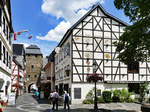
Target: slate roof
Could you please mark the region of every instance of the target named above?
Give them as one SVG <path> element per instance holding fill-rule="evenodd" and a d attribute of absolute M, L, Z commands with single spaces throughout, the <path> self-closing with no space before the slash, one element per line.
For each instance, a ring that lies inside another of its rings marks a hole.
<path fill-rule="evenodd" d="M 51 62 L 49 61 L 54 62 L 55 57 L 54 57 L 56 53 L 54 49 L 49 56 L 48 58 L 48 62 Z"/>
<path fill-rule="evenodd" d="M 13 44 L 13 55 L 24 55 L 24 45 L 22 44 Z"/>
<path fill-rule="evenodd" d="M 39 47 L 36 45 L 29 45 L 31 46 L 27 47 L 25 53 L 28 54 L 33 54 L 42 55 L 42 54 Z"/>

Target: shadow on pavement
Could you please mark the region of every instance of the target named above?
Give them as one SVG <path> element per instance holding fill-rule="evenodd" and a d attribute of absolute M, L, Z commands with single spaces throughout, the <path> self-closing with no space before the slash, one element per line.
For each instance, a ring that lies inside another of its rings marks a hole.
<path fill-rule="evenodd" d="M 39 99 L 41 98 L 34 96 L 36 95 L 32 95 L 32 96 L 38 103 L 39 104 L 49 104 L 49 100 L 44 98 L 45 99 Z"/>
<path fill-rule="evenodd" d="M 84 108 L 76 108 L 78 109 L 74 109 L 66 110 L 62 109 L 54 110 L 48 109 L 44 111 L 40 111 L 43 112 L 94 112 L 96 111 Z M 102 112 L 98 110 L 97 112 Z"/>

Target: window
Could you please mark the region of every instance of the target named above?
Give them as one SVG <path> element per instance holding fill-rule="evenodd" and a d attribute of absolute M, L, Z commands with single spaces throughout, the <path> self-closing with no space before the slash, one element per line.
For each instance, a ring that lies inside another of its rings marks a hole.
<path fill-rule="evenodd" d="M 7 32 L 6 30 L 7 39 L 8 41 L 9 32 L 8 25 L 6 28 Z"/>
<path fill-rule="evenodd" d="M 9 55 L 9 67 L 11 70 L 11 57 Z"/>
<path fill-rule="evenodd" d="M 1 61 L 2 49 L 2 45 L 0 40 L 0 59 Z"/>
<path fill-rule="evenodd" d="M 2 19 L 1 21 L 2 15 L 2 9 L 0 7 L 0 25 L 1 27 Z"/>
<path fill-rule="evenodd" d="M 12 36 L 11 32 L 9 32 L 9 43 L 11 46 L 11 36 Z"/>
<path fill-rule="evenodd" d="M 34 65 L 31 65 L 32 70 L 34 67 Z"/>
<path fill-rule="evenodd" d="M 3 16 L 3 32 L 5 35 L 5 18 Z"/>
<path fill-rule="evenodd" d="M 47 80 L 51 80 L 51 77 L 47 77 Z"/>
<path fill-rule="evenodd" d="M 30 75 L 28 75 L 27 80 L 30 80 Z"/>
<path fill-rule="evenodd" d="M 3 63 L 5 63 L 5 47 L 3 45 Z"/>
<path fill-rule="evenodd" d="M 138 62 L 134 62 L 136 63 L 128 64 L 128 73 L 139 73 L 139 63 Z"/>
<path fill-rule="evenodd" d="M 7 67 L 8 65 L 8 52 L 6 52 L 7 58 L 6 56 L 7 60 Z"/>
<path fill-rule="evenodd" d="M 129 83 L 128 86 L 129 92 L 133 92 L 137 94 L 139 94 L 139 83 Z"/>
<path fill-rule="evenodd" d="M 81 88 L 74 88 L 74 99 L 81 99 Z"/>

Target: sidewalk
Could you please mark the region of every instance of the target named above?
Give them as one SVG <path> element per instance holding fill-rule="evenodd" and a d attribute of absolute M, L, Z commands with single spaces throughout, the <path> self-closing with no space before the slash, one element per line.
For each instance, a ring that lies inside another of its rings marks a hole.
<path fill-rule="evenodd" d="M 141 106 L 140 104 L 132 103 L 100 103 L 102 104 L 98 104 L 98 106 L 99 112 L 141 112 Z M 70 111 L 68 112 L 93 112 L 94 104 L 74 104 L 70 105 Z M 49 109 L 48 110 L 50 111 L 43 111 L 46 112 L 54 112 L 51 110 L 52 106 L 53 105 L 48 104 L 48 101 L 43 99 L 43 100 L 41 99 L 37 101 L 40 102 L 40 107 L 45 106 L 41 104 L 45 104 L 44 103 L 49 105 Z M 63 110 L 63 106 L 59 106 L 59 110 L 56 112 L 66 112 L 66 110 Z"/>

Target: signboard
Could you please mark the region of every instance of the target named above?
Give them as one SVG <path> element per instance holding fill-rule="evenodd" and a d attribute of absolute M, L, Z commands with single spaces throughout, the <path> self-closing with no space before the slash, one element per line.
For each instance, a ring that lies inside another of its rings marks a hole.
<path fill-rule="evenodd" d="M 15 106 L 16 104 L 16 93 L 10 93 L 8 99 L 8 104 L 6 105 L 10 105 Z"/>

